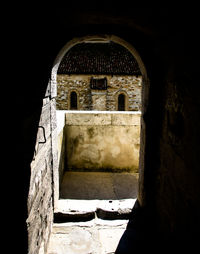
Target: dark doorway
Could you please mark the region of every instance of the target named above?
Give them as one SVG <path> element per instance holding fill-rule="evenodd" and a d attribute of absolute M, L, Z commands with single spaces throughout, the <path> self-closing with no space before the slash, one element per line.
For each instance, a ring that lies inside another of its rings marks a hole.
<path fill-rule="evenodd" d="M 70 109 L 73 110 L 77 110 L 78 106 L 77 108 L 77 93 L 73 91 L 72 93 L 71 91 L 70 100 Z"/>
<path fill-rule="evenodd" d="M 120 94 L 118 97 L 118 111 L 125 111 L 125 95 L 124 94 Z"/>

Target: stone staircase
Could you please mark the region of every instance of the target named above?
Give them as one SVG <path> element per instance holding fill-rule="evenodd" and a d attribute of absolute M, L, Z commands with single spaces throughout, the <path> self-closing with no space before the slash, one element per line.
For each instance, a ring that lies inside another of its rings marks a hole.
<path fill-rule="evenodd" d="M 54 222 L 83 221 L 93 219 L 96 217 L 102 219 L 128 219 L 137 197 L 137 189 L 138 173 L 122 173 L 100 172 L 66 172 L 63 178 L 62 185 L 61 183 L 60 197 L 57 208 L 54 213 Z"/>
<path fill-rule="evenodd" d="M 96 254 L 106 254 L 115 253 L 120 240 L 125 231 L 137 197 L 137 191 L 138 173 L 132 173 L 81 172 L 66 172 L 64 175 L 60 191 L 60 198 L 56 209 L 54 212 L 54 222 L 49 244 L 48 254 L 72 254 L 81 253 L 85 254 L 89 253 Z"/>

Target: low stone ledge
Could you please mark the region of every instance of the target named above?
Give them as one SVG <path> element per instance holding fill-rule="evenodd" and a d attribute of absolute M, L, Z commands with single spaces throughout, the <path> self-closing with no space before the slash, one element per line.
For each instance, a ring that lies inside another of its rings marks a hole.
<path fill-rule="evenodd" d="M 135 203 L 136 199 L 126 199 L 124 200 L 112 200 L 106 201 L 99 203 L 98 208 L 97 206 L 96 214 L 98 218 L 106 220 L 126 219 L 129 219 L 132 212 L 133 207 Z"/>
<path fill-rule="evenodd" d="M 130 216 L 135 203 L 136 199 L 128 199 L 124 200 L 88 200 L 90 201 L 82 200 L 62 200 L 62 202 L 60 208 L 54 215 L 54 223 L 75 222 L 88 221 L 97 218 L 105 220 L 126 220 L 130 219 Z M 79 206 L 80 204 L 81 210 L 77 209 L 78 204 Z M 68 209 L 66 208 L 64 207 L 68 207 Z"/>
<path fill-rule="evenodd" d="M 108 220 L 120 220 L 124 219 L 126 220 L 130 218 L 131 210 L 127 209 L 127 211 L 122 211 L 116 210 L 118 211 L 113 211 L 105 210 L 98 208 L 96 212 L 97 217 L 101 219 Z"/>
<path fill-rule="evenodd" d="M 72 111 L 63 111 L 65 114 L 65 124 L 68 126 L 92 126 L 90 125 L 97 126 L 95 125 L 102 126 L 106 125 L 123 126 L 139 126 L 140 122 L 141 112 L 139 111 L 134 112 L 128 111 L 118 112 L 120 111 L 114 112 L 116 111 L 76 111 L 78 112 Z M 57 115 L 59 116 L 58 112 Z"/>
<path fill-rule="evenodd" d="M 95 212 L 73 212 L 67 213 L 57 212 L 59 213 L 54 213 L 54 223 L 72 222 L 88 221 L 94 219 L 95 217 Z"/>

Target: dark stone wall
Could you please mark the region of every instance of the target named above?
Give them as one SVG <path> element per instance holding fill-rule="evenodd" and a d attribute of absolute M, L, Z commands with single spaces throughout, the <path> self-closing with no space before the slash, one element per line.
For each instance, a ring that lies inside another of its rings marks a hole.
<path fill-rule="evenodd" d="M 194 61 L 192 66 L 185 66 L 185 61 L 187 58 L 188 48 L 183 47 L 184 59 L 180 58 L 176 63 L 178 68 L 174 66 L 164 81 L 164 87 L 162 105 L 162 119 L 161 130 L 159 140 L 159 147 L 160 161 L 159 166 L 156 172 L 155 180 L 155 207 L 160 230 L 166 234 L 167 232 L 180 243 L 185 242 L 183 245 L 184 247 L 188 241 L 191 245 L 196 245 L 197 236 L 200 232 L 200 206 L 198 201 L 198 197 L 200 192 L 199 179 L 199 157 L 200 151 L 198 138 L 200 125 L 199 117 L 200 113 L 200 91 L 197 78 L 197 65 L 195 66 Z M 190 47 L 189 54 L 196 54 Z"/>
<path fill-rule="evenodd" d="M 144 185 L 147 213 L 151 214 L 153 222 L 152 227 L 156 228 L 158 238 L 169 243 L 168 248 L 175 246 L 180 250 L 189 249 L 193 249 L 197 244 L 197 237 L 200 232 L 199 228 L 200 224 L 200 206 L 198 201 L 198 197 L 200 193 L 199 178 L 200 180 L 199 167 L 199 159 L 200 149 L 198 144 L 198 140 L 200 123 L 199 119 L 200 107 L 200 90 L 198 76 L 198 62 L 197 57 L 199 53 L 195 31 L 195 18 L 193 17 L 188 21 L 181 15 L 170 16 L 173 21 L 173 26 L 169 21 L 167 31 L 160 31 L 159 36 L 156 40 L 156 52 L 155 57 L 150 68 L 150 88 L 148 108 L 146 116 L 146 141 L 147 145 L 145 159 L 146 164 L 144 175 L 145 180 Z"/>
<path fill-rule="evenodd" d="M 199 171 L 198 158 L 200 150 L 199 148 L 198 133 L 200 125 L 198 117 L 200 112 L 199 102 L 200 98 L 199 93 L 194 94 L 195 89 L 191 83 L 195 80 L 187 80 L 187 77 L 183 76 L 181 78 L 170 80 L 166 83 L 165 90 L 165 97 L 163 102 L 164 110 L 162 128 L 160 139 L 160 166 L 158 169 L 155 180 L 155 186 L 156 192 L 155 196 L 156 208 L 160 224 L 159 228 L 164 232 L 168 231 L 172 235 L 180 235 L 180 238 L 186 239 L 192 237 L 195 239 L 196 235 L 200 231 L 199 226 L 199 216 L 200 208 L 198 202 L 197 202 L 200 191 L 199 182 Z"/>

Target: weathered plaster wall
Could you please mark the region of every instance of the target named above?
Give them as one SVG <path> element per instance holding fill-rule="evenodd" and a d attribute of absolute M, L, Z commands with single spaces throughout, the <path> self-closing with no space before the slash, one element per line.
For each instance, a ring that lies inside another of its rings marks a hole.
<path fill-rule="evenodd" d="M 126 110 L 135 111 L 141 110 L 141 92 L 142 76 L 129 76 L 93 75 L 57 75 L 57 96 L 56 100 L 57 104 L 57 109 L 61 110 L 65 110 L 70 109 L 69 103 L 70 99 L 70 95 L 71 91 L 76 91 L 78 96 L 78 110 L 110 110 L 112 111 L 117 110 L 117 100 L 118 96 L 121 92 L 127 95 Z M 91 77 L 102 78 L 107 77 L 108 86 L 107 90 L 103 91 L 93 90 L 90 89 L 90 81 Z"/>
<path fill-rule="evenodd" d="M 66 113 L 66 120 L 65 130 L 66 140 L 66 161 L 68 169 L 87 170 L 92 170 L 99 171 L 97 170 L 128 171 L 138 171 L 140 139 L 140 112 L 124 114 L 120 113 L 115 114 L 109 113 L 98 113 L 97 111 L 93 113 Z"/>

